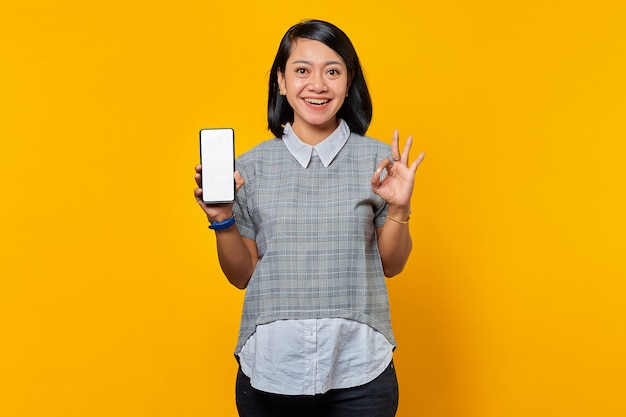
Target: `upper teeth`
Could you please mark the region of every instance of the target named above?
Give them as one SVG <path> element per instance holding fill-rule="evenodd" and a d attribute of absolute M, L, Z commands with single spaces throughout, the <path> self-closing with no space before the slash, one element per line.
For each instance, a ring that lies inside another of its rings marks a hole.
<path fill-rule="evenodd" d="M 326 99 L 312 99 L 308 98 L 310 99 L 306 99 L 304 100 L 312 104 L 323 104 L 329 101 Z"/>

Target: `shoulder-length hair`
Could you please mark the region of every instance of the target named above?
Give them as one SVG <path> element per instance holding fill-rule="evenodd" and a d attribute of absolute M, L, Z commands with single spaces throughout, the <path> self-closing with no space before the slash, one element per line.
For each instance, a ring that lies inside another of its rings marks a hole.
<path fill-rule="evenodd" d="M 353 44 L 345 33 L 333 24 L 319 20 L 306 20 L 293 26 L 286 32 L 281 41 L 270 72 L 268 102 L 268 128 L 277 137 L 282 137 L 284 124 L 294 121 L 294 113 L 285 96 L 280 95 L 278 80 L 278 71 L 285 72 L 286 63 L 291 53 L 293 45 L 298 38 L 314 40 L 321 42 L 336 52 L 344 61 L 348 70 L 349 82 L 348 94 L 336 117 L 343 119 L 348 125 L 351 131 L 364 136 L 372 119 L 372 102 L 359 59 Z"/>

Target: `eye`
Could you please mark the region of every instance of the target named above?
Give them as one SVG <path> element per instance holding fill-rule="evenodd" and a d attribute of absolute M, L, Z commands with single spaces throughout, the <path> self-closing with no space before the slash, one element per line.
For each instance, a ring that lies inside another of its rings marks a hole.
<path fill-rule="evenodd" d="M 298 67 L 295 69 L 295 73 L 298 75 L 305 75 L 309 72 L 308 71 L 306 68 L 302 67 Z"/>
<path fill-rule="evenodd" d="M 330 77 L 334 78 L 338 77 L 341 73 L 338 69 L 332 68 L 327 70 L 327 73 Z"/>

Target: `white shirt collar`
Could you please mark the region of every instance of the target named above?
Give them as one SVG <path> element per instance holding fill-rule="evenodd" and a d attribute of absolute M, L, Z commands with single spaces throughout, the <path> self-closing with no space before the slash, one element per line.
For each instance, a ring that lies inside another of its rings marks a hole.
<path fill-rule="evenodd" d="M 344 120 L 340 119 L 339 125 L 335 131 L 320 143 L 314 146 L 309 145 L 303 142 L 295 133 L 291 127 L 291 123 L 287 123 L 284 128 L 284 132 L 282 138 L 288 150 L 300 164 L 303 168 L 307 168 L 314 153 L 318 155 L 324 167 L 328 167 L 333 160 L 346 143 L 350 135 L 350 130 L 347 124 Z"/>

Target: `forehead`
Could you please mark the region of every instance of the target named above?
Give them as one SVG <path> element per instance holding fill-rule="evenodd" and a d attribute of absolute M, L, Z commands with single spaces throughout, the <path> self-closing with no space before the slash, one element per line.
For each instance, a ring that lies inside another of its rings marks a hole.
<path fill-rule="evenodd" d="M 297 38 L 292 44 L 290 55 L 287 62 L 304 61 L 312 63 L 332 63 L 345 65 L 344 59 L 331 48 L 319 41 L 303 38 Z"/>

